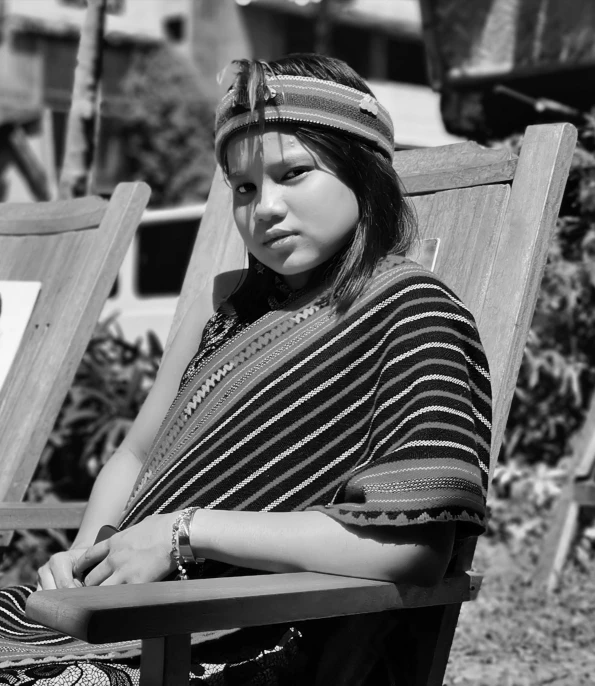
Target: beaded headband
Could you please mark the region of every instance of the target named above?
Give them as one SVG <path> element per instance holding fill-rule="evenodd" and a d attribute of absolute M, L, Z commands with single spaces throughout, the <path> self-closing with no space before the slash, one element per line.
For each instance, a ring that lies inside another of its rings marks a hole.
<path fill-rule="evenodd" d="M 353 88 L 330 81 L 308 77 L 281 75 L 267 77 L 266 84 L 268 92 L 264 99 L 264 107 L 251 111 L 238 103 L 237 89 L 233 88 L 223 98 L 216 110 L 215 135 L 215 151 L 217 159 L 221 163 L 221 152 L 224 142 L 234 133 L 253 124 L 262 122 L 261 115 L 265 122 L 308 123 L 345 131 L 371 143 L 392 161 L 394 146 L 394 127 L 388 111 L 370 95 Z"/>

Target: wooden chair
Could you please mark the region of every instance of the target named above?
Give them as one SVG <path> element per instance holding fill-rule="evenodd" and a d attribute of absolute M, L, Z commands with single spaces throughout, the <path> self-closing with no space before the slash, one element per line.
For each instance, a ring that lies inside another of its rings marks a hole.
<path fill-rule="evenodd" d="M 0 281 L 41 281 L 41 288 L 22 340 L 0 393 L 0 501 L 20 502 L 23 498 L 83 354 L 149 197 L 150 190 L 145 183 L 127 183 L 117 187 L 110 202 L 94 197 L 65 201 L 0 205 Z M 16 507 L 24 521 L 18 521 L 21 528 L 47 528 L 48 518 L 36 519 L 41 514 L 24 504 Z M 7 545 L 11 535 L 11 519 L 2 517 L 4 530 L 0 545 Z M 51 526 L 61 527 L 66 524 L 58 519 Z"/>
<path fill-rule="evenodd" d="M 396 153 L 395 166 L 417 212 L 422 237 L 439 238 L 441 242 L 435 271 L 457 292 L 475 314 L 490 363 L 494 398 L 492 468 L 497 457 L 546 257 L 548 243 L 557 215 L 577 134 L 572 126 L 563 124 L 528 128 L 519 159 L 506 150 L 485 150 L 472 143 Z M 142 638 L 141 683 L 145 686 L 160 684 L 187 684 L 191 632 L 354 614 L 405 610 L 417 641 L 412 682 L 429 686 L 441 686 L 461 604 L 477 596 L 482 576 L 470 570 L 475 545 L 472 540 L 456 555 L 444 580 L 432 589 L 315 573 L 274 574 L 235 578 L 42 592 L 32 595 L 26 608 L 30 618 L 92 643 Z M 229 191 L 219 173 L 214 182 L 172 328 L 170 341 L 198 292 L 211 287 L 215 275 L 243 265 L 243 248 L 232 225 Z M 11 523 L 16 526 L 18 512 L 11 513 Z"/>
<path fill-rule="evenodd" d="M 582 427 L 573 439 L 573 457 L 570 473 L 555 506 L 550 528 L 544 539 L 538 564 L 532 582 L 535 587 L 544 589 L 548 594 L 554 592 L 558 587 L 564 566 L 576 538 L 583 512 L 591 517 L 595 511 L 595 393 L 591 399 L 589 409 Z"/>

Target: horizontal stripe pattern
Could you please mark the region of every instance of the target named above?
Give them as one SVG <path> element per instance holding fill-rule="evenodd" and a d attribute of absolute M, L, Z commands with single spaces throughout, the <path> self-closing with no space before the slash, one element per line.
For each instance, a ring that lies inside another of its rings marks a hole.
<path fill-rule="evenodd" d="M 224 96 L 216 111 L 215 138 L 215 151 L 218 161 L 225 142 L 233 133 L 258 122 L 263 118 L 265 122 L 308 123 L 346 131 L 371 143 L 391 159 L 394 148 L 394 128 L 389 112 L 371 96 L 356 89 L 332 82 L 314 78 L 285 76 L 267 79 L 267 84 L 275 95 L 262 103 L 263 107 L 250 111 L 236 103 L 237 93 L 233 89 Z"/>
<path fill-rule="evenodd" d="M 427 521 L 457 520 L 459 536 L 484 531 L 491 424 L 489 370 L 471 313 L 444 284 L 414 263 L 395 258 L 376 275 L 366 293 L 342 319 L 334 318 L 327 306 L 311 307 L 312 296 L 294 303 L 292 312 L 273 311 L 221 342 L 220 346 L 186 384 L 154 451 L 161 456 L 126 511 L 122 525 L 128 526 L 153 513 L 176 510 L 192 504 L 208 508 L 272 511 L 317 509 L 346 523 L 387 523 L 405 525 Z M 182 428 L 176 421 L 182 412 L 187 418 Z M 208 326 L 204 339 L 213 343 Z"/>

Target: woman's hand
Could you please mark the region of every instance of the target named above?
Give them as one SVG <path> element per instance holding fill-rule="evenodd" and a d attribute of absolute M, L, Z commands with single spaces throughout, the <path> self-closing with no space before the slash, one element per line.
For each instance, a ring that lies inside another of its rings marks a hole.
<path fill-rule="evenodd" d="M 74 577 L 73 569 L 77 561 L 88 548 L 86 547 L 79 547 L 54 554 L 38 571 L 37 582 L 37 590 L 47 590 L 65 588 L 73 588 L 82 586 L 80 581 Z"/>
<path fill-rule="evenodd" d="M 176 568 L 170 556 L 172 528 L 177 513 L 149 516 L 141 522 L 87 549 L 74 565 L 74 576 L 84 580 L 85 586 L 112 585 L 131 583 L 143 583 L 160 580 Z"/>

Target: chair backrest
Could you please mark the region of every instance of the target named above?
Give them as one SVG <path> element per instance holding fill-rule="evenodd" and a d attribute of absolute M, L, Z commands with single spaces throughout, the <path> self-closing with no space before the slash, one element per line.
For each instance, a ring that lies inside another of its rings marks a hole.
<path fill-rule="evenodd" d="M 69 201 L 0 205 L 0 281 L 41 281 L 41 288 L 18 351 L 0 390 L 0 501 L 21 501 L 24 495 L 104 304 L 149 197 L 150 189 L 144 183 L 127 183 L 118 185 L 109 203 L 95 196 Z M 10 532 L 5 533 L 0 545 L 6 544 Z"/>
<path fill-rule="evenodd" d="M 486 149 L 472 142 L 432 148 L 403 151 L 395 153 L 394 166 L 416 211 L 421 239 L 439 238 L 440 245 L 434 270 L 459 296 L 471 310 L 478 324 L 490 365 L 494 403 L 491 473 L 499 450 L 546 259 L 549 240 L 558 212 L 576 139 L 576 129 L 569 123 L 528 127 L 519 158 L 506 149 Z M 211 191 L 168 340 L 167 350 L 186 312 L 203 288 L 210 288 L 219 273 L 241 269 L 244 263 L 244 247 L 233 224 L 230 191 L 218 169 Z"/>
<path fill-rule="evenodd" d="M 433 148 L 402 151 L 395 154 L 394 166 L 417 213 L 421 239 L 439 238 L 440 245 L 434 270 L 465 302 L 476 318 L 489 360 L 494 398 L 491 478 L 502 439 L 545 262 L 549 240 L 559 208 L 576 139 L 576 129 L 568 123 L 528 127 L 519 158 L 506 149 L 485 149 L 471 142 Z M 165 355 L 189 307 L 195 307 L 200 293 L 213 291 L 214 282 L 221 273 L 242 270 L 245 259 L 244 247 L 233 222 L 230 190 L 219 169 L 215 176 L 167 341 Z M 80 502 L 28 512 L 29 529 L 50 518 L 55 527 L 78 527 L 84 508 Z M 22 524 L 24 513 L 18 508 L 4 509 L 0 508 L 8 527 L 13 520 Z M 458 558 L 457 569 L 468 569 L 473 551 L 472 544 Z M 33 467 L 20 478 L 18 493 L 23 492 Z M 3 500 L 18 500 L 14 495 Z"/>

